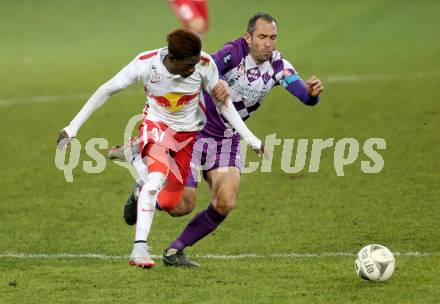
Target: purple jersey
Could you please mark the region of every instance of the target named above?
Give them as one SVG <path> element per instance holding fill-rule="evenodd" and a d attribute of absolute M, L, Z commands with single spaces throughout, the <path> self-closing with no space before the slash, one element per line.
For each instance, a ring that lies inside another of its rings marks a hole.
<path fill-rule="evenodd" d="M 279 51 L 274 50 L 271 59 L 259 65 L 255 64 L 249 52 L 249 48 L 244 38 L 227 43 L 218 51 L 212 55 L 219 71 L 219 77 L 227 82 L 229 86 L 232 100 L 235 108 L 243 120 L 247 119 L 261 104 L 266 96 L 273 87 L 280 84 L 305 104 L 314 106 L 318 101 L 320 97 L 313 97 L 309 95 L 304 83 L 289 62 L 283 59 Z M 211 96 L 205 92 L 199 96 L 204 99 L 206 107 L 206 115 L 207 121 L 204 129 L 198 132 L 196 143 L 194 147 L 191 162 L 192 172 L 187 181 L 187 187 L 197 187 L 198 177 L 198 170 L 200 165 L 204 173 L 222 167 L 236 167 L 241 171 L 243 167 L 243 160 L 241 156 L 239 147 L 240 137 L 231 127 L 227 121 L 218 111 Z"/>
<path fill-rule="evenodd" d="M 249 48 L 246 42 L 242 37 L 234 41 L 226 43 L 221 49 L 212 55 L 212 57 L 217 65 L 221 79 L 225 80 L 229 86 L 232 100 L 235 107 L 243 120 L 246 120 L 261 104 L 266 96 L 273 87 L 282 83 L 283 78 L 295 76 L 299 79 L 295 70 L 289 62 L 283 59 L 279 51 L 274 50 L 271 59 L 257 66 L 249 53 Z M 225 137 L 225 131 L 229 129 L 232 134 L 233 131 L 225 118 L 218 112 L 210 95 L 205 92 L 201 97 L 205 99 L 206 109 L 207 123 L 202 132 L 203 134 L 216 137 Z"/>

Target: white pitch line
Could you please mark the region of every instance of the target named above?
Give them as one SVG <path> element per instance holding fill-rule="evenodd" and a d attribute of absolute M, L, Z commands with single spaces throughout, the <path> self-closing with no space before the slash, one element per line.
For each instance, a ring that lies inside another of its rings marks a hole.
<path fill-rule="evenodd" d="M 347 83 L 369 81 L 379 81 L 406 78 L 413 78 L 439 77 L 440 73 L 436 72 L 409 72 L 405 74 L 368 74 L 338 75 L 331 75 L 326 77 L 322 77 L 324 83 Z M 83 93 L 60 95 L 48 95 L 34 96 L 19 98 L 0 98 L 0 107 L 5 107 L 15 105 L 26 105 L 39 103 L 56 102 L 63 102 L 71 100 L 82 100 L 85 102 L 86 99 L 91 96 L 93 92 L 92 91 L 88 93 Z M 130 90 L 132 91 L 126 91 L 125 94 L 130 95 L 138 94 L 143 95 L 138 91 Z"/>
<path fill-rule="evenodd" d="M 231 255 L 205 254 L 207 255 L 188 255 L 194 258 L 208 259 L 229 260 L 252 259 L 261 259 L 274 258 L 291 259 L 314 258 L 339 257 L 354 257 L 356 253 L 348 252 L 334 252 L 312 253 L 298 253 L 293 252 L 289 253 L 277 253 L 264 255 L 260 254 L 250 253 Z M 117 260 L 128 259 L 128 255 L 108 255 L 93 253 L 81 253 L 77 254 L 71 253 L 60 253 L 56 254 L 40 253 L 18 253 L 8 252 L 6 253 L 0 253 L 0 258 L 36 259 L 54 259 L 71 258 L 76 259 L 85 258 L 105 260 Z M 394 252 L 394 256 L 425 257 L 440 256 L 440 252 L 420 252 L 416 251 L 414 252 Z M 156 255 L 152 255 L 152 258 L 158 259 L 162 256 Z"/>
<path fill-rule="evenodd" d="M 0 107 L 3 107 L 15 105 L 25 105 L 42 103 L 55 102 L 62 102 L 74 100 L 86 101 L 90 97 L 91 97 L 93 93 L 92 91 L 88 93 L 81 93 L 61 95 L 48 95 L 34 96 L 18 98 L 0 98 Z M 124 92 L 124 96 L 129 96 L 139 94 L 139 96 L 143 96 L 143 93 L 140 91 L 129 90 Z"/>
<path fill-rule="evenodd" d="M 92 94 L 86 94 L 77 94 L 55 95 L 50 95 L 32 96 L 28 98 L 14 98 L 10 99 L 0 98 L 0 106 L 22 105 L 26 105 L 39 103 L 54 102 L 62 102 L 70 100 L 83 100 Z"/>
<path fill-rule="evenodd" d="M 323 77 L 323 83 L 346 83 L 368 81 L 374 81 L 391 80 L 405 78 L 418 78 L 435 77 L 439 77 L 440 73 L 436 72 L 409 72 L 406 74 L 367 74 L 361 75 L 363 74 L 343 75 L 332 75 L 327 77 Z"/>

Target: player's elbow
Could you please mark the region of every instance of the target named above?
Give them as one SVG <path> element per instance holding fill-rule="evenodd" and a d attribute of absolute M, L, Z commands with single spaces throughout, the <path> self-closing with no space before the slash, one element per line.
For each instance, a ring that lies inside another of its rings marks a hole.
<path fill-rule="evenodd" d="M 111 80 L 103 84 L 98 88 L 97 93 L 106 97 L 109 97 L 118 91 L 117 87 Z"/>
<path fill-rule="evenodd" d="M 184 216 L 190 213 L 194 210 L 196 203 L 196 191 L 191 188 L 189 190 L 187 187 L 187 190 L 185 190 L 183 198 L 177 206 L 173 209 L 167 212 L 173 217 L 179 217 Z"/>

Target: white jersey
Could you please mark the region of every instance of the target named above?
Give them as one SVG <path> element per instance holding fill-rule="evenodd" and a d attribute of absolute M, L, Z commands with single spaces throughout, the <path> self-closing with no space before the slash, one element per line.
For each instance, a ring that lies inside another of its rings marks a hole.
<path fill-rule="evenodd" d="M 206 122 L 204 101 L 199 98 L 202 88 L 210 93 L 219 80 L 217 67 L 210 56 L 202 51 L 200 62 L 196 64 L 194 73 L 186 79 L 179 75 L 171 74 L 162 63 L 168 52 L 167 47 L 155 50 L 143 52 L 139 55 L 111 79 L 98 89 L 72 121 L 65 129 L 70 137 L 74 137 L 82 125 L 94 111 L 106 102 L 111 95 L 137 82 L 143 82 L 147 96 L 148 113 L 146 116 L 147 120 L 162 122 L 176 131 L 197 131 L 202 129 Z"/>
<path fill-rule="evenodd" d="M 200 62 L 195 67 L 195 72 L 190 76 L 184 79 L 181 75 L 171 74 L 164 65 L 163 61 L 168 52 L 168 48 L 164 48 L 156 50 L 142 53 L 123 69 L 113 78 L 118 87 L 122 89 L 136 82 L 143 82 L 147 96 L 148 111 L 144 111 L 148 120 L 155 121 L 159 121 L 164 123 L 176 131 L 194 131 L 201 130 L 206 122 L 204 102 L 200 98 L 201 88 L 211 92 L 219 80 L 217 68 L 211 57 L 202 51 Z"/>
<path fill-rule="evenodd" d="M 139 55 L 111 79 L 100 87 L 90 98 L 68 126 L 63 129 L 70 138 L 75 137 L 79 129 L 90 116 L 95 111 L 107 101 L 111 95 L 137 82 L 143 82 L 147 96 L 148 111 L 144 112 L 146 119 L 164 123 L 177 132 L 188 131 L 197 131 L 203 129 L 206 122 L 204 99 L 199 98 L 202 88 L 210 94 L 219 81 L 217 66 L 211 57 L 206 52 L 201 52 L 201 61 L 196 64 L 194 73 L 186 78 L 170 73 L 163 64 L 163 60 L 168 53 L 167 47 L 155 50 L 144 52 Z M 240 134 L 253 148 L 261 149 L 261 142 L 246 126 L 229 99 L 226 103 L 214 103 L 219 108 L 220 112 Z"/>

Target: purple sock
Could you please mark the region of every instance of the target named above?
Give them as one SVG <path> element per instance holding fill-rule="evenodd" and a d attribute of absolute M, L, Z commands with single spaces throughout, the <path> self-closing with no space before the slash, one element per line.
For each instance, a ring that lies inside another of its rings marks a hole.
<path fill-rule="evenodd" d="M 174 248 L 178 250 L 183 250 L 187 246 L 191 246 L 201 239 L 215 230 L 218 226 L 226 217 L 222 215 L 216 211 L 211 203 L 208 208 L 198 213 L 186 226 L 183 231 L 177 239 L 171 244 L 169 248 Z"/>

